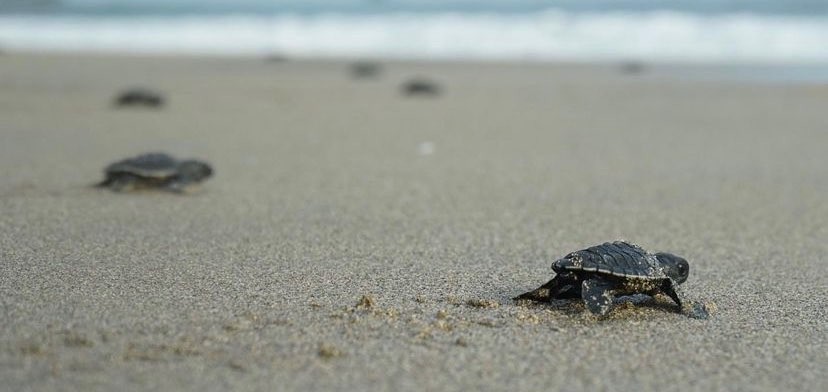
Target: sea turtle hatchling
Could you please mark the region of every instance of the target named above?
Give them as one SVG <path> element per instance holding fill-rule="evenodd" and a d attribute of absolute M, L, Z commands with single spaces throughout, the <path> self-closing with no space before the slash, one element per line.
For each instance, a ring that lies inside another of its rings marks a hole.
<path fill-rule="evenodd" d="M 423 78 L 415 78 L 406 82 L 401 86 L 402 92 L 405 96 L 412 96 L 410 97 L 418 96 L 422 97 L 437 96 L 441 94 L 442 90 L 441 86 L 437 83 L 431 80 Z"/>
<path fill-rule="evenodd" d="M 641 294 L 654 295 L 660 293 L 667 295 L 677 304 L 680 312 L 682 311 L 682 301 L 677 292 L 677 286 L 688 279 L 689 265 L 684 258 L 668 253 L 661 252 L 653 254 L 648 252 L 637 245 L 623 241 L 616 241 L 573 252 L 553 263 L 552 268 L 556 274 L 554 278 L 537 289 L 517 296 L 515 300 L 551 301 L 557 299 L 582 298 L 587 308 L 595 315 L 604 316 L 611 310 L 614 298 L 618 296 Z M 695 318 L 707 318 L 707 312 L 702 305 L 694 303 L 688 315 Z"/>
<path fill-rule="evenodd" d="M 378 77 L 382 70 L 381 64 L 375 62 L 365 61 L 360 61 L 351 65 L 350 70 L 352 76 L 357 79 L 372 79 Z"/>
<path fill-rule="evenodd" d="M 105 179 L 95 186 L 108 188 L 119 192 L 146 189 L 158 189 L 182 193 L 192 190 L 194 186 L 210 177 L 213 173 L 211 166 L 205 162 L 194 160 L 177 160 L 168 154 L 160 153 L 148 153 L 109 164 L 105 169 Z"/>
<path fill-rule="evenodd" d="M 115 99 L 113 104 L 117 107 L 134 107 L 141 106 L 149 108 L 159 108 L 163 106 L 166 101 L 161 93 L 149 89 L 141 88 L 132 88 L 120 93 Z"/>

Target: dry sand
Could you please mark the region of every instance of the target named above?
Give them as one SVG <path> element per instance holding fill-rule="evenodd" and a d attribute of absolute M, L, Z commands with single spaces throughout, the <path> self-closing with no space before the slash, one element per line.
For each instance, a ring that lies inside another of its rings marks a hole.
<path fill-rule="evenodd" d="M 624 74 L 612 67 L 567 65 L 388 64 L 378 80 L 353 81 L 344 62 L 269 62 L 253 59 L 143 58 L 6 54 L 0 64 L 0 390 L 46 390 L 594 390 L 825 390 L 828 274 L 828 86 L 702 82 Z M 509 299 L 548 280 L 552 260 L 574 250 L 618 237 L 687 257 L 693 270 L 683 289 L 688 296 L 717 304 L 710 320 L 694 320 L 672 312 L 666 298 L 634 306 L 621 304 L 606 321 L 591 318 L 579 304 L 517 305 Z M 218 174 L 196 195 L 116 194 L 89 188 L 109 161 L 155 149 L 210 160 Z M 141 85 L 164 91 L 170 104 L 162 110 L 113 109 L 109 103 L 119 89 Z M 446 87 L 441 97 L 403 98 L 397 86 L 411 76 L 427 76 Z"/>

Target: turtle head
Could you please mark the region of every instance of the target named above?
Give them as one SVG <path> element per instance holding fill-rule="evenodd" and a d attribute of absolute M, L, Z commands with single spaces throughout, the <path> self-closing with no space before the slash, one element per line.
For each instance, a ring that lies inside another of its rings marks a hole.
<path fill-rule="evenodd" d="M 669 253 L 661 252 L 655 254 L 665 274 L 677 284 L 681 284 L 688 278 L 689 272 L 689 263 L 683 258 Z"/>
<path fill-rule="evenodd" d="M 210 177 L 213 173 L 211 166 L 203 162 L 195 160 L 185 160 L 180 162 L 179 167 L 179 176 L 187 181 L 194 182 L 198 182 Z"/>

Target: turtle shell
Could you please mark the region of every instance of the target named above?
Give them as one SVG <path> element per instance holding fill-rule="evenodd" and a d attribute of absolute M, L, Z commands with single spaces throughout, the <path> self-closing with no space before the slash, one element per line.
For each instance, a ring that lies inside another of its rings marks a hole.
<path fill-rule="evenodd" d="M 622 241 L 610 242 L 605 243 L 571 253 L 565 257 L 556 261 L 552 265 L 552 269 L 557 273 L 573 272 L 578 273 L 592 273 L 600 275 L 609 275 L 617 277 L 653 280 L 667 278 L 664 273 L 655 255 L 648 252 L 637 245 Z"/>
<path fill-rule="evenodd" d="M 154 178 L 161 179 L 170 177 L 178 173 L 178 161 L 166 154 L 162 153 L 149 153 L 126 159 L 110 164 L 105 170 L 106 176 L 111 176 L 121 174 L 129 174 L 147 178 Z"/>

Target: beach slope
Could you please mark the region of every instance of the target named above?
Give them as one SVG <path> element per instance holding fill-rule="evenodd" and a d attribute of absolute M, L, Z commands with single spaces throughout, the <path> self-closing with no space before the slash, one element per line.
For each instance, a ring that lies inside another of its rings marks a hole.
<path fill-rule="evenodd" d="M 30 55 L 11 53 L 0 57 L 0 375 L 6 390 L 638 390 L 642 391 L 777 390 L 825 390 L 828 227 L 828 86 L 737 83 L 625 74 L 610 65 L 387 63 L 378 79 L 352 80 L 346 62 L 269 61 L 249 59 L 103 57 L 90 55 Z M 654 251 L 669 251 L 689 259 L 692 273 L 682 288 L 687 298 L 708 302 L 714 310 L 708 321 L 675 314 L 668 297 L 622 303 L 604 320 L 595 320 L 580 303 L 518 304 L 509 299 L 550 279 L 550 263 L 571 251 L 622 237 Z M 217 171 L 200 192 L 184 196 L 160 193 L 118 194 L 93 188 L 107 163 L 151 150 L 208 160 Z M 161 109 L 113 108 L 115 94 L 134 85 L 162 91 L 168 103 Z M 403 97 L 398 86 L 415 75 L 441 84 L 439 95 Z"/>

